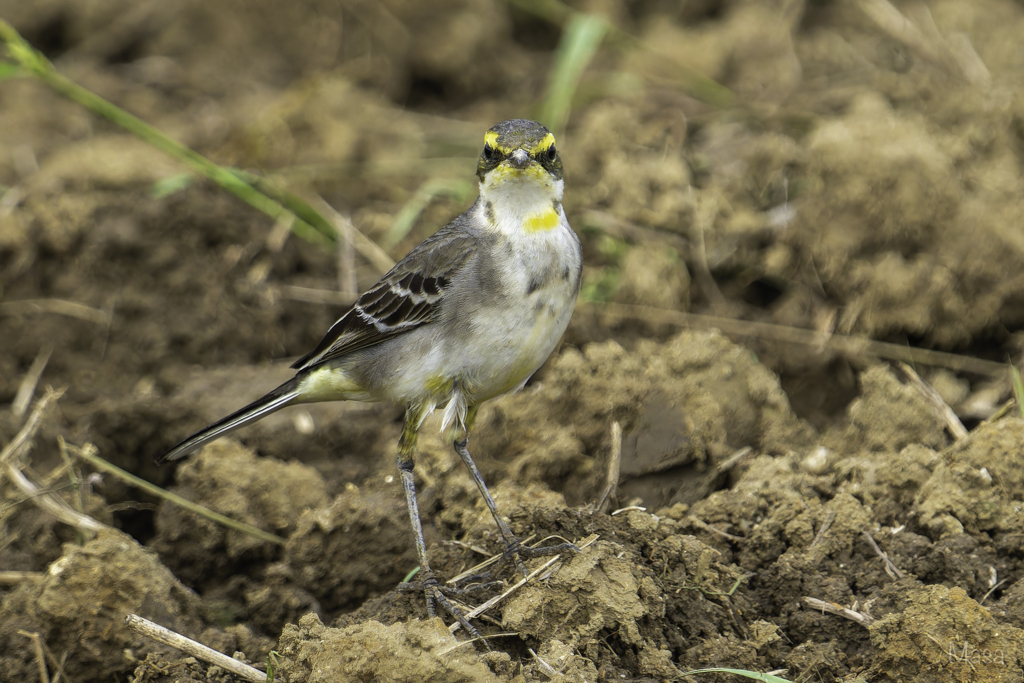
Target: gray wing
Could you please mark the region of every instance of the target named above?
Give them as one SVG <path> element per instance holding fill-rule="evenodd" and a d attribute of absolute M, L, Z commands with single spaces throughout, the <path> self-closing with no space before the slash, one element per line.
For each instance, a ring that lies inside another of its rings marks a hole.
<path fill-rule="evenodd" d="M 434 320 L 447 289 L 477 249 L 477 237 L 465 230 L 457 219 L 416 247 L 366 292 L 356 302 L 331 328 L 314 350 L 294 363 L 291 367 L 301 370 L 320 364 L 409 331 Z"/>

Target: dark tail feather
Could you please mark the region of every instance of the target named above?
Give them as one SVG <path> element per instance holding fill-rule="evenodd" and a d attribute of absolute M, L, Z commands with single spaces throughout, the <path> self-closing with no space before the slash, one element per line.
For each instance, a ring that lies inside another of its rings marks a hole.
<path fill-rule="evenodd" d="M 289 405 L 298 398 L 298 377 L 278 387 L 259 399 L 185 439 L 169 451 L 155 459 L 156 464 L 161 464 L 167 461 L 181 458 L 199 449 L 207 443 L 260 419 Z"/>

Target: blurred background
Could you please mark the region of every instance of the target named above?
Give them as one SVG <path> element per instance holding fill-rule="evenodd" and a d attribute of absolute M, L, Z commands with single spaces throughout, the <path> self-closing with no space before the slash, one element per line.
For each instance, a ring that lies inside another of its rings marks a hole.
<path fill-rule="evenodd" d="M 567 216 L 584 243 L 584 287 L 564 348 L 614 341 L 628 351 L 644 340 L 664 343 L 686 328 L 718 328 L 778 375 L 794 414 L 806 424 L 800 447 L 839 422 L 861 390 L 860 372 L 877 359 L 909 361 L 969 427 L 991 416 L 1011 393 L 1003 368 L 1019 359 L 1024 313 L 1024 208 L 1020 178 L 1024 152 L 1024 6 L 1011 0 L 836 1 L 822 0 L 312 0 L 308 1 L 0 0 L 0 15 L 69 77 L 220 164 L 240 169 L 308 202 L 340 230 L 337 241 L 298 235 L 117 126 L 27 76 L 0 79 L 0 405 L 15 405 L 26 375 L 67 390 L 49 435 L 95 444 L 106 458 L 164 484 L 173 474 L 149 463 L 178 439 L 291 376 L 283 361 L 310 350 L 349 303 L 409 249 L 474 202 L 476 161 L 485 129 L 508 117 L 536 118 L 554 130 L 565 167 Z M 333 458 L 333 454 L 376 448 L 390 467 L 396 410 L 356 406 L 279 417 L 241 439 L 282 457 L 317 463 L 331 493 L 377 469 L 376 460 Z M 144 543 L 155 537 L 153 505 L 126 505 L 104 514 Z M 7 557 L 35 569 L 57 556 L 67 531 Z M 598 447 L 549 476 L 571 501 Z M 23 409 L 0 411 L 0 442 L 6 443 L 22 425 Z M 108 481 L 105 502 L 139 499 L 136 489 Z M 898 347 L 956 353 L 957 357 L 900 355 Z M 30 537 L 43 522 L 22 520 Z M 55 445 L 40 455 L 59 461 Z"/>
<path fill-rule="evenodd" d="M 0 13 L 71 77 L 219 163 L 260 174 L 310 201 L 321 198 L 393 260 L 473 202 L 481 132 L 506 117 L 537 117 L 557 132 L 565 160 L 568 215 L 587 248 L 583 304 L 567 339 L 575 345 L 607 338 L 666 337 L 686 319 L 632 306 L 719 316 L 951 351 L 1003 361 L 1015 356 L 1024 309 L 1020 188 L 1020 5 L 1012 2 L 663 2 L 652 0 L 564 4 L 540 0 L 423 2 L 178 2 L 0 2 Z M 44 315 L 27 322 L 19 308 L 0 309 L 0 396 L 8 396 L 45 341 L 55 346 L 46 377 L 71 383 L 71 400 L 85 403 L 99 395 L 169 391 L 176 367 L 245 363 L 301 354 L 313 345 L 344 303 L 379 277 L 388 260 L 306 243 L 208 183 L 192 180 L 183 166 L 30 79 L 14 79 L 0 88 L 1 284 L 4 301 L 60 297 L 101 311 L 92 318 Z M 821 426 L 857 391 L 846 356 L 748 333 L 769 366 L 781 374 L 796 411 Z M 969 419 L 986 416 L 996 401 L 944 372 L 936 382 Z"/>

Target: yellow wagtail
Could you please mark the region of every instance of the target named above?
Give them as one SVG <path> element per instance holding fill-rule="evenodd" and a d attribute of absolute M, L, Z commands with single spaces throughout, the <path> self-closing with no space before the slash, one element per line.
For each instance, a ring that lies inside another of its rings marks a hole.
<path fill-rule="evenodd" d="M 434 600 L 471 629 L 442 592 L 428 565 L 415 492 L 412 462 L 418 433 L 426 416 L 443 406 L 442 428 L 454 436 L 454 448 L 469 470 L 502 534 L 507 553 L 522 571 L 519 543 L 501 516 L 467 449 L 467 437 L 480 403 L 522 387 L 552 353 L 568 325 L 581 284 L 582 248 L 562 209 L 563 173 L 553 134 L 537 122 L 518 119 L 501 122 L 486 132 L 477 170 L 481 195 L 471 208 L 416 247 L 351 307 L 332 327 L 317 347 L 293 365 L 297 376 L 256 401 L 191 436 L 157 459 L 157 463 L 181 458 L 217 438 L 292 404 L 326 401 L 388 401 L 405 407 L 405 422 L 398 449 L 398 462 L 414 534 L 428 610 L 434 616 Z"/>

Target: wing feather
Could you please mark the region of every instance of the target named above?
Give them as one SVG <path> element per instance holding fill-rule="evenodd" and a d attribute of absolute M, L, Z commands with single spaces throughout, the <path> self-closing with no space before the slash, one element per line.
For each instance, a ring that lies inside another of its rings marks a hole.
<path fill-rule="evenodd" d="M 459 227 L 457 220 L 423 242 L 398 263 L 358 300 L 331 328 L 314 350 L 291 366 L 300 370 L 335 359 L 429 323 L 435 319 L 448 286 L 461 271 L 478 246 L 476 236 Z"/>

